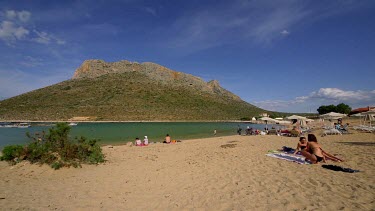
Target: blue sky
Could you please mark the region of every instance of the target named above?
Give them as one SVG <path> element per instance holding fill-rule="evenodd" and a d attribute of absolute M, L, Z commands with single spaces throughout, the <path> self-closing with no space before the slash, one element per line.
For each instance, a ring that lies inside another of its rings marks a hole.
<path fill-rule="evenodd" d="M 250 103 L 269 110 L 293 112 L 315 112 L 320 105 L 346 103 L 354 108 L 375 105 L 375 0 L 319 0 L 283 0 L 181 1 L 143 0 L 84 1 L 28 1 L 0 1 L 0 98 L 6 98 L 72 78 L 75 69 L 86 59 L 102 59 L 109 62 L 124 60 L 143 62 L 154 62 L 174 70 L 196 75 L 207 81 L 214 79 L 218 80 L 222 86 Z"/>

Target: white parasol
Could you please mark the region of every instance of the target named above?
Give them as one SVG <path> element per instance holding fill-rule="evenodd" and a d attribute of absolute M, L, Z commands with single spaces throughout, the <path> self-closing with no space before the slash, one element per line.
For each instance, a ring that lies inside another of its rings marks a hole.
<path fill-rule="evenodd" d="M 325 119 L 339 119 L 344 117 L 348 115 L 345 114 L 333 112 L 329 112 L 331 113 L 327 113 L 319 116 Z"/>
<path fill-rule="evenodd" d="M 285 118 L 290 119 L 302 120 L 306 120 L 308 118 L 296 115 L 293 115 Z"/>
<path fill-rule="evenodd" d="M 275 123 L 279 121 L 268 117 L 263 117 L 261 118 L 260 119 L 260 120 L 265 121 L 266 125 L 266 128 L 268 128 L 267 122 L 275 122 Z"/>

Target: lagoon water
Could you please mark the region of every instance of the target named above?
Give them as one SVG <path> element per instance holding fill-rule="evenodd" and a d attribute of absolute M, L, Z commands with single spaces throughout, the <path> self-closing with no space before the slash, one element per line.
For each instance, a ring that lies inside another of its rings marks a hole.
<path fill-rule="evenodd" d="M 239 125 L 242 129 L 243 134 L 247 126 L 261 130 L 266 126 L 262 124 L 241 123 L 235 122 L 133 122 L 131 123 L 80 123 L 76 126 L 73 126 L 70 135 L 72 138 L 82 136 L 92 139 L 100 139 L 100 143 L 103 145 L 108 144 L 125 144 L 126 142 L 133 141 L 137 136 L 142 140 L 147 135 L 150 142 L 158 142 L 163 141 L 166 134 L 170 135 L 172 140 L 182 140 L 208 137 L 212 137 L 215 129 L 217 130 L 217 136 L 223 136 L 236 134 L 236 131 Z M 53 126 L 39 126 L 34 122 L 30 128 L 0 128 L 0 149 L 7 145 L 14 144 L 25 144 L 29 140 L 26 136 L 26 131 L 31 134 L 40 133 L 47 130 Z M 269 129 L 272 126 L 268 125 Z"/>

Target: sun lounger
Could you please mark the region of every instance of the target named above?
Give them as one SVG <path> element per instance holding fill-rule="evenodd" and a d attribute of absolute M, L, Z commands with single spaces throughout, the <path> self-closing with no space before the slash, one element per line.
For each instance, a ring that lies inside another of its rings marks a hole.
<path fill-rule="evenodd" d="M 324 136 L 327 135 L 342 135 L 342 134 L 339 130 L 335 129 L 327 129 L 329 130 L 324 130 L 323 134 Z"/>
<path fill-rule="evenodd" d="M 311 129 L 307 127 L 308 128 L 301 128 L 301 133 L 307 133 L 311 132 Z"/>
<path fill-rule="evenodd" d="M 364 131 L 367 132 L 375 132 L 375 127 L 371 127 L 366 125 L 357 125 L 359 126 L 354 126 L 353 129 L 358 130 Z"/>

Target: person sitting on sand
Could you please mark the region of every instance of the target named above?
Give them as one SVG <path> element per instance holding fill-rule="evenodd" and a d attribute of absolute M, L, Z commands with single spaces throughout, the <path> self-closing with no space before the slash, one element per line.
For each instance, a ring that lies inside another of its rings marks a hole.
<path fill-rule="evenodd" d="M 290 132 L 291 136 L 298 136 L 302 133 L 301 132 L 298 128 L 297 126 L 293 126 L 293 128 Z"/>
<path fill-rule="evenodd" d="M 144 140 L 143 144 L 146 146 L 147 146 L 149 142 L 148 141 L 148 137 L 146 135 L 144 139 L 143 142 Z"/>
<path fill-rule="evenodd" d="M 137 137 L 135 140 L 135 146 L 141 146 L 142 145 L 141 140 Z"/>
<path fill-rule="evenodd" d="M 314 164 L 316 164 L 323 161 L 325 163 L 326 161 L 322 151 L 321 148 L 320 144 L 317 143 L 317 139 L 315 135 L 311 134 L 308 134 L 308 137 L 307 150 L 301 151 L 301 153 L 306 159 L 310 161 Z"/>
<path fill-rule="evenodd" d="M 162 143 L 167 143 L 167 144 L 171 143 L 171 139 L 168 133 L 165 138 L 165 141 Z"/>
<path fill-rule="evenodd" d="M 302 151 L 301 152 L 305 150 L 306 150 L 307 146 L 307 142 L 305 137 L 300 137 L 299 141 L 297 145 L 297 148 L 296 148 L 294 153 L 292 154 L 297 154 L 298 151 Z"/>
<path fill-rule="evenodd" d="M 315 164 L 322 161 L 326 162 L 326 159 L 329 159 L 336 162 L 343 162 L 344 160 L 337 157 L 325 151 L 321 148 L 320 144 L 317 143 L 317 138 L 312 134 L 308 134 L 308 140 L 307 147 L 305 151 L 301 151 L 301 154 L 309 160 L 314 164 Z"/>

